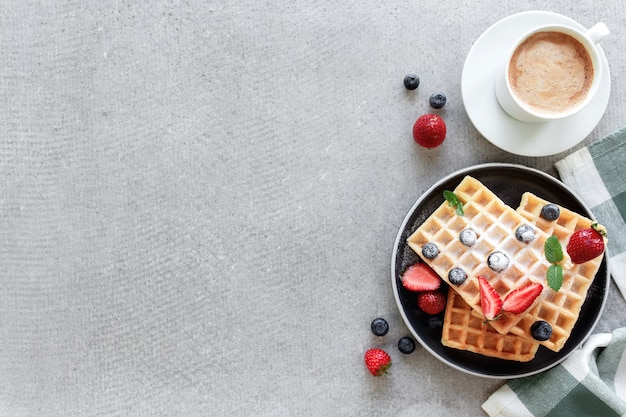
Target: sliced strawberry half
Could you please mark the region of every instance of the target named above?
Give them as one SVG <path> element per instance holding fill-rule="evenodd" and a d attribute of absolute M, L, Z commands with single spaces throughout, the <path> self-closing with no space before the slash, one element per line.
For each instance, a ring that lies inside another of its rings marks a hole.
<path fill-rule="evenodd" d="M 418 263 L 408 267 L 402 276 L 402 285 L 408 290 L 417 292 L 437 290 L 441 284 L 441 280 L 437 274 L 426 264 L 422 263 Z"/>
<path fill-rule="evenodd" d="M 502 306 L 503 311 L 506 311 L 515 314 L 521 313 L 528 309 L 534 302 L 536 298 L 540 295 L 543 290 L 543 285 L 540 283 L 532 283 L 514 290 L 507 295 L 504 300 Z"/>
<path fill-rule="evenodd" d="M 500 296 L 484 277 L 478 276 L 480 294 L 481 306 L 486 321 L 492 321 L 498 319 L 502 310 L 503 301 Z"/>

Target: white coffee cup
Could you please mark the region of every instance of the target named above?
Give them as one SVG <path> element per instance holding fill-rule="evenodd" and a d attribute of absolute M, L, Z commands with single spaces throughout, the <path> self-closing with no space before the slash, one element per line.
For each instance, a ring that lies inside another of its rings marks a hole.
<path fill-rule="evenodd" d="M 496 78 L 495 87 L 497 99 L 504 111 L 514 118 L 524 122 L 537 123 L 561 119 L 571 116 L 586 107 L 593 98 L 598 89 L 602 75 L 602 62 L 597 43 L 609 34 L 609 30 L 604 23 L 598 23 L 585 32 L 565 25 L 546 25 L 532 29 L 521 37 L 510 50 Z"/>

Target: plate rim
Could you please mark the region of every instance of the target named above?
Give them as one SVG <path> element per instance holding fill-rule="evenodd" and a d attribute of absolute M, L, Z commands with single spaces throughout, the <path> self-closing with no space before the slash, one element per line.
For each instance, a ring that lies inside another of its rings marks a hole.
<path fill-rule="evenodd" d="M 474 165 L 460 169 L 448 174 L 436 181 L 426 190 L 421 194 L 407 212 L 400 225 L 393 244 L 390 273 L 395 302 L 403 321 L 411 333 L 425 350 L 436 358 L 451 367 L 464 373 L 485 378 L 498 379 L 507 379 L 520 378 L 537 374 L 548 370 L 563 362 L 579 348 L 593 333 L 601 317 L 607 302 L 610 289 L 610 270 L 608 266 L 608 253 L 605 249 L 603 262 L 606 268 L 605 289 L 598 312 L 587 333 L 571 351 L 556 360 L 552 363 L 539 369 L 521 373 L 496 375 L 480 372 L 465 368 L 443 357 L 426 343 L 422 339 L 411 324 L 405 312 L 400 299 L 397 281 L 396 261 L 398 257 L 398 248 L 408 223 L 417 208 L 439 187 L 446 182 L 458 176 L 469 175 L 473 172 L 486 169 L 519 170 L 528 172 L 543 177 L 550 182 L 556 182 L 579 201 L 576 201 L 584 208 L 588 215 L 594 216 L 589 206 L 568 186 L 557 178 L 538 169 L 515 163 L 489 162 Z"/>

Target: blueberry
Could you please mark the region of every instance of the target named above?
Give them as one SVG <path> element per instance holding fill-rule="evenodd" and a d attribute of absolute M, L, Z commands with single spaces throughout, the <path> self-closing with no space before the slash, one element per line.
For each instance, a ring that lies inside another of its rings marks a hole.
<path fill-rule="evenodd" d="M 477 238 L 477 234 L 471 229 L 464 229 L 464 230 L 460 232 L 459 237 L 460 242 L 464 245 L 467 246 L 471 246 L 476 242 Z"/>
<path fill-rule="evenodd" d="M 535 322 L 531 326 L 531 333 L 534 339 L 541 341 L 545 341 L 551 338 L 552 332 L 552 328 L 550 324 L 544 321 L 540 320 Z"/>
<path fill-rule="evenodd" d="M 422 253 L 424 257 L 431 260 L 435 258 L 439 253 L 439 250 L 437 246 L 433 243 L 427 243 L 423 246 L 422 251 Z"/>
<path fill-rule="evenodd" d="M 429 98 L 429 102 L 431 106 L 435 109 L 439 109 L 443 107 L 446 103 L 446 95 L 442 93 L 438 92 L 437 93 L 433 93 Z"/>
<path fill-rule="evenodd" d="M 371 329 L 373 333 L 377 336 L 383 336 L 388 333 L 389 327 L 389 326 L 386 320 L 382 318 L 375 318 L 371 323 Z"/>
<path fill-rule="evenodd" d="M 452 285 L 459 285 L 463 283 L 467 279 L 467 275 L 465 271 L 461 268 L 455 267 L 450 270 L 448 274 L 448 279 Z"/>
<path fill-rule="evenodd" d="M 438 329 L 442 327 L 443 325 L 443 321 L 442 317 L 438 316 L 429 316 L 427 320 L 428 327 L 431 329 Z"/>
<path fill-rule="evenodd" d="M 558 206 L 554 204 L 547 204 L 542 208 L 541 213 L 541 217 L 549 221 L 553 221 L 558 219 L 560 214 L 560 210 Z"/>
<path fill-rule="evenodd" d="M 531 242 L 535 238 L 535 234 L 533 228 L 530 226 L 525 224 L 518 227 L 515 232 L 515 235 L 518 241 L 525 243 Z"/>
<path fill-rule="evenodd" d="M 405 88 L 409 90 L 413 90 L 417 89 L 420 83 L 420 79 L 419 78 L 416 74 L 410 73 L 411 74 L 407 74 L 404 78 L 404 84 Z"/>
<path fill-rule="evenodd" d="M 401 352 L 405 354 L 409 354 L 413 352 L 414 351 L 416 346 L 415 341 L 410 337 L 407 336 L 400 338 L 398 342 L 398 348 Z"/>
<path fill-rule="evenodd" d="M 509 263 L 509 259 L 507 255 L 499 251 L 497 251 L 490 254 L 487 261 L 489 267 L 496 272 L 501 272 L 506 269 Z"/>

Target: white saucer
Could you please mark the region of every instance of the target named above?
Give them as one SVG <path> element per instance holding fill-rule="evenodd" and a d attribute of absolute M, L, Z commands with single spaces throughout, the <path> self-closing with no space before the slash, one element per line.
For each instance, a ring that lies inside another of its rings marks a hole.
<path fill-rule="evenodd" d="M 606 57 L 600 47 L 603 69 L 603 74 L 599 90 L 589 105 L 577 114 L 561 120 L 535 124 L 521 122 L 511 117 L 502 110 L 495 95 L 494 78 L 510 45 L 525 32 L 535 26 L 553 23 L 567 25 L 585 30 L 580 24 L 569 18 L 556 13 L 540 11 L 532 11 L 517 14 L 504 18 L 490 27 L 476 40 L 465 61 L 462 76 L 462 97 L 468 115 L 475 127 L 486 139 L 499 148 L 518 155 L 538 157 L 560 153 L 578 144 L 596 127 L 605 112 L 610 93 L 610 73 Z"/>

